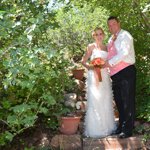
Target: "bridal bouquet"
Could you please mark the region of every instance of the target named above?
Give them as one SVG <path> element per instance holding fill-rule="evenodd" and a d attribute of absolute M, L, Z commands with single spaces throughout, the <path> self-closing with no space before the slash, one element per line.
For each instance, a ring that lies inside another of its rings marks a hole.
<path fill-rule="evenodd" d="M 105 61 L 99 57 L 94 59 L 91 61 L 91 63 L 94 67 L 94 69 L 96 77 L 98 77 L 98 80 L 101 81 L 102 81 L 101 70 L 102 65 L 106 64 L 105 63 Z"/>

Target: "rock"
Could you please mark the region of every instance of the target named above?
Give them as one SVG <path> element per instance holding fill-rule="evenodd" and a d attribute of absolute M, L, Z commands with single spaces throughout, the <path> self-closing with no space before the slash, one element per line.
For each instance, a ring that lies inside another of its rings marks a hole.
<path fill-rule="evenodd" d="M 79 109 L 83 111 L 83 113 L 86 109 L 87 103 L 87 101 L 77 101 L 76 105 L 76 109 L 78 109 L 79 111 Z"/>
<path fill-rule="evenodd" d="M 69 107 L 67 106 L 72 107 L 74 108 L 77 100 L 77 94 L 75 93 L 67 93 L 69 94 L 65 94 L 65 103 L 64 101 L 65 105 L 65 106 Z"/>
<path fill-rule="evenodd" d="M 77 82 L 78 89 L 82 91 L 85 87 L 85 83 L 83 81 L 79 80 L 75 80 L 76 84 Z"/>
<path fill-rule="evenodd" d="M 65 101 L 65 106 L 68 106 L 74 108 L 76 104 L 77 103 L 73 100 L 69 100 Z"/>
<path fill-rule="evenodd" d="M 69 100 L 73 101 L 77 101 L 77 94 L 75 93 L 68 93 L 64 95 L 65 99 L 65 101 L 69 101 Z"/>

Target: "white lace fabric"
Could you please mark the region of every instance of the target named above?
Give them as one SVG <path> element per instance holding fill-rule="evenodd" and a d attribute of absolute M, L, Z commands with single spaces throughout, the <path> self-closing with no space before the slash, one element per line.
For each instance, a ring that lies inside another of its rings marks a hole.
<path fill-rule="evenodd" d="M 89 70 L 87 75 L 86 88 L 87 96 L 86 94 L 87 100 L 87 109 L 85 117 L 84 128 L 85 126 L 84 134 L 85 136 L 90 137 L 95 137 L 95 138 L 108 136 L 109 135 L 115 130 L 115 121 L 113 109 L 113 96 L 111 82 L 107 68 L 103 68 L 105 69 L 101 69 L 102 80 L 97 86 L 95 76 L 93 70 Z M 95 58 L 100 57 L 105 60 L 107 59 L 107 53 L 108 52 L 95 49 L 94 48 L 91 58 L 91 60 Z"/>

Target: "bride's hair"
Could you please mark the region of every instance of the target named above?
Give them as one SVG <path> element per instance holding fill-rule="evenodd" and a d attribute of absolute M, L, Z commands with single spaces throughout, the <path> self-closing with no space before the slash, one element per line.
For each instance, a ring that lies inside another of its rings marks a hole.
<path fill-rule="evenodd" d="M 100 27 L 96 27 L 92 32 L 92 36 L 93 38 L 96 34 L 96 31 L 101 30 L 104 35 L 104 30 Z"/>

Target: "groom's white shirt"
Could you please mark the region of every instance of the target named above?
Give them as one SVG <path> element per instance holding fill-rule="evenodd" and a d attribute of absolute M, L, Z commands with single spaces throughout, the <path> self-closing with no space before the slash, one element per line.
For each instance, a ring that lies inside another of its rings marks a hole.
<path fill-rule="evenodd" d="M 121 29 L 117 36 L 117 38 L 114 43 L 117 51 L 117 54 L 112 58 L 108 61 L 111 66 L 113 66 L 117 64 L 122 61 L 127 63 L 130 64 L 134 64 L 135 62 L 135 53 L 134 49 L 133 38 L 130 33 L 122 29 Z M 112 37 L 111 37 L 108 42 L 109 44 L 111 41 Z"/>

